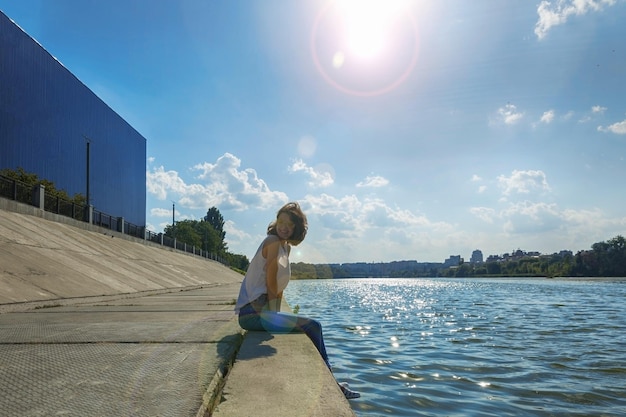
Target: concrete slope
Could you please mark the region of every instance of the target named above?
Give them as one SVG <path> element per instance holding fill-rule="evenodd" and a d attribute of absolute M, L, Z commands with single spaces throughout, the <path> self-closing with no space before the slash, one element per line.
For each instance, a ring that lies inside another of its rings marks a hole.
<path fill-rule="evenodd" d="M 198 286 L 241 282 L 243 276 L 220 263 L 137 239 L 132 239 L 115 232 L 90 226 L 91 230 L 85 230 L 82 224 L 71 225 L 49 220 L 33 215 L 4 210 L 0 208 L 0 307 L 6 304 L 56 300 L 71 298 L 113 295 Z"/>

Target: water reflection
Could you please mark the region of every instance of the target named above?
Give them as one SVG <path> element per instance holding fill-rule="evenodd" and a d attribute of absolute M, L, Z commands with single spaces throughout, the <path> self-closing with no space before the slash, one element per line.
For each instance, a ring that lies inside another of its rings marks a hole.
<path fill-rule="evenodd" d="M 329 351 L 338 377 L 363 393 L 363 398 L 351 403 L 358 416 L 471 415 L 626 415 L 626 321 L 621 313 L 626 285 L 612 282 L 579 282 L 547 280 L 466 280 L 371 279 L 365 280 L 299 281 L 290 284 L 286 296 L 292 305 L 299 304 L 302 312 L 320 319 L 323 323 Z"/>

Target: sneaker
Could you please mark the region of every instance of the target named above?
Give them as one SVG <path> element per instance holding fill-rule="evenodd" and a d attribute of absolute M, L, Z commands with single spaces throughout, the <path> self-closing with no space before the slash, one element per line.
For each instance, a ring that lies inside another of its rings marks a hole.
<path fill-rule="evenodd" d="M 352 391 L 347 383 L 343 382 L 338 384 L 340 388 L 346 399 L 353 399 L 360 398 L 361 394 L 355 391 Z"/>

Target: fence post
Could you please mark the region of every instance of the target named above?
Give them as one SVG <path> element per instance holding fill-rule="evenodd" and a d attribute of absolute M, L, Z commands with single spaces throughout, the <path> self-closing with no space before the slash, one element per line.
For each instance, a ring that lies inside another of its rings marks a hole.
<path fill-rule="evenodd" d="M 118 229 L 117 231 L 122 233 L 123 235 L 124 233 L 124 226 L 125 220 L 124 222 L 124 217 L 118 217 L 118 222 L 117 229 Z"/>
<path fill-rule="evenodd" d="M 33 187 L 32 200 L 32 205 L 39 208 L 39 209 L 44 210 L 45 206 L 45 186 L 42 184 L 38 184 Z"/>

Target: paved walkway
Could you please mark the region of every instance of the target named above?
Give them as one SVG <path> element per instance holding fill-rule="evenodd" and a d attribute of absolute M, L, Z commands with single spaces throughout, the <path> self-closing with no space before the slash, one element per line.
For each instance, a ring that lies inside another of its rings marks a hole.
<path fill-rule="evenodd" d="M 104 302 L 72 305 L 0 314 L 0 415 L 5 416 L 190 416 L 203 415 L 218 387 L 223 372 L 233 360 L 242 338 L 242 332 L 233 317 L 233 296 L 238 290 L 238 284 L 228 284 L 187 291 L 181 291 L 132 298 L 122 297 Z"/>

